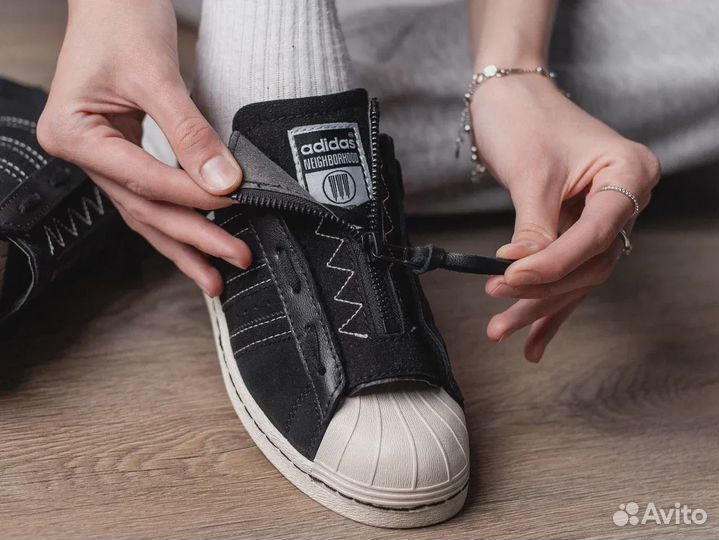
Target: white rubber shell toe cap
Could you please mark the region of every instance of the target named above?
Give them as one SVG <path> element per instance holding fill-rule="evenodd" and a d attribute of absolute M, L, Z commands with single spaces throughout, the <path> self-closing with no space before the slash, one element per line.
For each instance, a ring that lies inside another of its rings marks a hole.
<path fill-rule="evenodd" d="M 312 475 L 343 495 L 360 502 L 381 508 L 411 510 L 445 503 L 454 497 L 464 494 L 469 475 L 469 453 L 468 436 L 464 414 L 460 406 L 443 390 L 418 383 L 374 389 L 345 399 L 330 422 L 314 460 Z"/>

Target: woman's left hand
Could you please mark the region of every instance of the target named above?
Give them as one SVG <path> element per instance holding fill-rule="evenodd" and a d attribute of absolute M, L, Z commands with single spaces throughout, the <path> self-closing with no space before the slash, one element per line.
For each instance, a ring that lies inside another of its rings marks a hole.
<path fill-rule="evenodd" d="M 492 318 L 486 330 L 490 339 L 498 341 L 531 324 L 524 355 L 532 363 L 540 360 L 547 345 L 567 318 L 593 288 L 607 280 L 621 255 L 622 241 L 619 235 L 622 228 L 629 233 L 634 222 L 632 200 L 617 191 L 599 191 L 603 186 L 614 185 L 624 187 L 638 196 L 642 210 L 648 204 L 651 191 L 660 178 L 660 165 L 655 155 L 646 147 L 625 138 L 582 110 L 563 95 L 551 81 L 533 73 L 486 81 L 474 94 L 472 108 L 475 140 L 482 160 L 494 177 L 508 189 L 516 210 L 516 221 L 512 241 L 497 250 L 497 256 L 515 260 L 504 275 L 490 278 L 486 285 L 486 293 L 494 297 L 519 299 L 510 308 Z"/>

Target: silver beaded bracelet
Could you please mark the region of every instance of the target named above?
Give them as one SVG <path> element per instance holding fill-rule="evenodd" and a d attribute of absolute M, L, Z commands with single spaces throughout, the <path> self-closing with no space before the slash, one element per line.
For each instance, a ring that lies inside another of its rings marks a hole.
<path fill-rule="evenodd" d="M 465 135 L 469 134 L 470 140 L 474 141 L 473 124 L 470 109 L 470 104 L 472 97 L 478 88 L 488 80 L 495 78 L 502 78 L 510 75 L 525 74 L 537 74 L 550 79 L 555 79 L 555 73 L 542 66 L 538 66 L 533 68 L 500 68 L 495 65 L 491 64 L 486 66 L 479 72 L 473 74 L 470 84 L 464 96 L 464 105 L 460 119 L 460 125 L 456 141 L 455 157 L 459 157 L 461 146 L 465 139 Z M 477 146 L 473 142 L 470 147 L 471 156 L 471 160 L 474 165 L 471 176 L 472 181 L 478 181 L 486 171 L 486 167 L 479 159 Z M 564 94 L 569 97 L 568 93 Z"/>

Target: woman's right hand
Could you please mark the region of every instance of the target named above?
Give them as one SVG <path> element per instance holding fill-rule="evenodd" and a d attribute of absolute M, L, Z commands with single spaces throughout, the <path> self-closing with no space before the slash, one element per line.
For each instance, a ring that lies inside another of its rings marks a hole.
<path fill-rule="evenodd" d="M 84 169 L 113 202 L 129 226 L 147 239 L 157 250 L 170 259 L 210 296 L 222 293 L 223 282 L 217 270 L 208 263 L 206 255 L 218 257 L 245 269 L 251 262 L 251 254 L 246 244 L 212 223 L 193 209 L 216 210 L 234 203 L 226 195 L 239 187 L 243 173 L 232 155 L 190 99 L 179 70 L 175 13 L 169 0 L 125 0 L 119 4 L 116 0 L 70 0 L 68 25 L 47 104 L 38 124 L 37 133 L 39 142 L 48 153 L 74 163 Z M 183 169 L 172 168 L 155 159 L 140 147 L 142 132 L 141 122 L 146 113 L 153 118 L 167 137 Z"/>

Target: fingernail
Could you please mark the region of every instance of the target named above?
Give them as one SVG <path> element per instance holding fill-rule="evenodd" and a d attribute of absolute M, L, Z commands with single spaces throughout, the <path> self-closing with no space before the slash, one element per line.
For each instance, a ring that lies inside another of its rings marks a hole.
<path fill-rule="evenodd" d="M 510 258 L 508 257 L 511 251 L 511 244 L 507 244 L 507 245 L 502 246 L 496 251 L 495 256 L 501 258 Z"/>
<path fill-rule="evenodd" d="M 513 251 L 520 250 L 529 254 L 534 253 L 539 250 L 539 246 L 534 242 L 526 240 L 522 240 L 503 245 L 496 251 L 496 256 L 502 258 L 512 258 Z"/>
<path fill-rule="evenodd" d="M 208 289 L 203 284 L 199 283 L 198 284 L 198 285 L 204 293 L 208 296 L 212 297 L 212 295 Z"/>
<path fill-rule="evenodd" d="M 249 268 L 252 264 L 252 256 L 248 251 L 245 253 L 246 250 L 239 250 L 239 253 L 235 254 L 225 260 L 240 268 L 245 270 Z"/>
<path fill-rule="evenodd" d="M 490 293 L 491 296 L 508 297 L 515 297 L 519 295 L 520 291 L 515 288 L 510 286 L 503 282 L 499 282 L 497 286 L 492 289 Z"/>
<path fill-rule="evenodd" d="M 527 240 L 522 240 L 518 241 L 514 241 L 506 245 L 520 247 L 532 251 L 537 250 L 539 246 L 535 242 Z"/>
<path fill-rule="evenodd" d="M 230 160 L 224 156 L 218 155 L 208 160 L 201 168 L 200 173 L 204 182 L 208 188 L 218 191 L 225 191 L 235 186 L 239 183 L 241 172 L 237 163 Z"/>
<path fill-rule="evenodd" d="M 544 352 L 544 347 L 543 347 L 538 350 L 534 350 L 530 352 L 533 353 L 528 355 L 527 360 L 531 363 L 532 363 L 536 364 L 540 362 L 543 356 Z"/>
<path fill-rule="evenodd" d="M 506 275 L 507 281 L 511 281 L 512 286 L 524 286 L 536 284 L 541 282 L 541 276 L 535 272 L 531 271 L 516 271 L 510 275 Z"/>
<path fill-rule="evenodd" d="M 249 268 L 250 264 L 244 260 L 236 258 L 225 258 L 226 261 L 235 266 L 243 270 L 247 270 Z"/>

